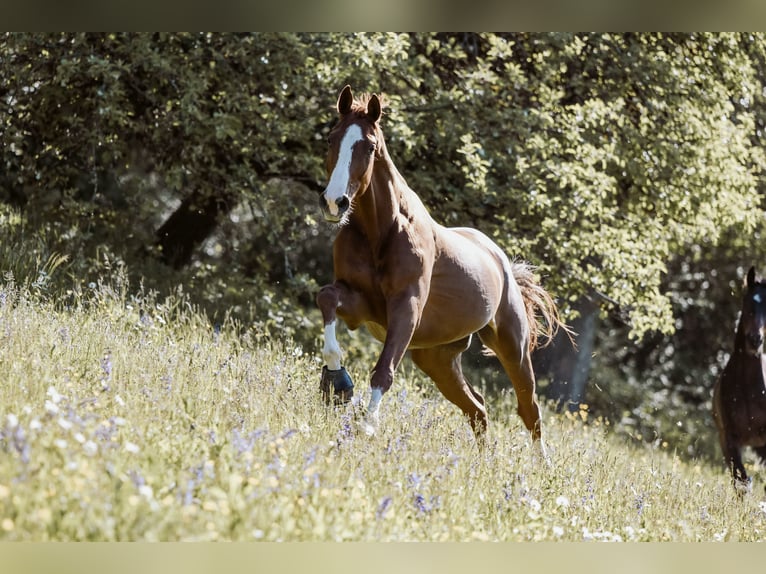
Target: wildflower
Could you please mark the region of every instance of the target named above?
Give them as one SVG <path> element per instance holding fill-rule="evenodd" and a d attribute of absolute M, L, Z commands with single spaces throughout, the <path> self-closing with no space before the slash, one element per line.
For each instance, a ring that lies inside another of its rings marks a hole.
<path fill-rule="evenodd" d="M 556 498 L 555 502 L 558 507 L 561 507 L 566 508 L 570 506 L 570 503 L 569 499 L 565 496 L 561 495 Z"/>
<path fill-rule="evenodd" d="M 421 513 L 429 513 L 433 510 L 439 507 L 440 499 L 439 495 L 431 496 L 430 501 L 426 501 L 426 498 L 420 493 L 415 493 L 413 500 L 414 505 L 417 510 Z"/>
<path fill-rule="evenodd" d="M 413 498 L 413 502 L 417 510 L 422 513 L 426 513 L 430 512 L 431 508 L 427 504 L 423 495 L 419 493 L 416 493 Z"/>
<path fill-rule="evenodd" d="M 376 512 L 376 520 L 382 520 L 386 512 L 392 503 L 392 498 L 389 496 L 385 496 L 381 501 Z"/>
<path fill-rule="evenodd" d="M 19 422 L 19 421 L 18 417 L 14 414 L 13 415 L 12 413 L 7 415 L 6 420 L 6 427 L 10 430 L 14 429 L 18 426 Z"/>
<path fill-rule="evenodd" d="M 110 390 L 110 382 L 112 374 L 112 366 L 111 355 L 110 351 L 106 351 L 105 355 L 102 358 L 100 363 L 102 371 L 101 383 L 102 387 L 102 391 L 106 391 Z"/>
<path fill-rule="evenodd" d="M 564 529 L 560 526 L 553 526 L 552 529 L 553 534 L 558 538 L 559 537 L 563 536 L 564 532 Z"/>
<path fill-rule="evenodd" d="M 129 441 L 127 442 L 126 442 L 124 447 L 127 452 L 135 454 L 139 452 L 140 450 L 139 446 Z"/>
<path fill-rule="evenodd" d="M 89 440 L 83 444 L 83 449 L 86 455 L 90 456 L 94 456 L 98 453 L 98 448 L 95 442 Z"/>
<path fill-rule="evenodd" d="M 47 390 L 47 394 L 50 398 L 50 401 L 54 404 L 58 404 L 62 401 L 64 397 L 59 393 L 56 390 L 52 385 Z"/>

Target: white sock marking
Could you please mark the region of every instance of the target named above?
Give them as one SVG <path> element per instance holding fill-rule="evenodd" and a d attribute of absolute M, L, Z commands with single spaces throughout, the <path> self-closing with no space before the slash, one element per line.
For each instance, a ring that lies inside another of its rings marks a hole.
<path fill-rule="evenodd" d="M 342 353 L 335 334 L 335 329 L 336 321 L 333 320 L 324 327 L 324 337 L 323 356 L 329 370 L 339 370 L 341 367 L 341 359 Z"/>
<path fill-rule="evenodd" d="M 382 391 L 376 387 L 371 390 L 371 397 L 367 408 L 368 414 L 377 414 L 382 397 Z"/>

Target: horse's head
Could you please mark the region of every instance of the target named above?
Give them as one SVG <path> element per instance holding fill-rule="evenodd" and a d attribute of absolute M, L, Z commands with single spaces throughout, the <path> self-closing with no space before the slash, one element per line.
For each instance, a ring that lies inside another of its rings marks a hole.
<path fill-rule="evenodd" d="M 743 297 L 740 321 L 740 329 L 744 339 L 744 349 L 748 354 L 759 355 L 763 349 L 764 337 L 766 333 L 766 282 L 756 277 L 754 267 L 751 267 L 746 277 L 745 290 Z"/>
<path fill-rule="evenodd" d="M 335 223 L 341 222 L 348 212 L 357 193 L 362 193 L 369 185 L 372 175 L 372 170 L 379 145 L 378 121 L 382 114 L 381 102 L 375 94 L 362 101 L 355 101 L 350 87 L 346 85 L 340 93 L 337 103 L 339 119 L 328 138 L 329 148 L 326 161 L 326 167 L 329 181 L 325 190 L 320 197 L 320 202 L 325 218 L 329 221 Z"/>

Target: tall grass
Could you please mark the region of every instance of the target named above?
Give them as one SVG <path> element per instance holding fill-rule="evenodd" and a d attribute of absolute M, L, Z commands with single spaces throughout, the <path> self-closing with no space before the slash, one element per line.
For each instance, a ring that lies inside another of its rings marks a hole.
<path fill-rule="evenodd" d="M 515 413 L 515 396 L 507 392 L 490 400 L 491 432 L 485 448 L 477 447 L 466 420 L 406 363 L 383 403 L 379 433 L 371 438 L 356 432 L 354 407 L 330 411 L 320 404 L 318 386 L 321 363 L 288 342 L 275 341 L 231 323 L 215 327 L 180 294 L 162 300 L 148 292 L 133 294 L 119 278 L 52 302 L 6 277 L 0 295 L 0 540 L 266 540 L 270 541 L 569 540 L 639 541 L 762 540 L 766 531 L 766 510 L 760 483 L 749 496 L 738 498 L 722 468 L 686 463 L 663 449 L 627 444 L 611 435 L 607 425 L 580 416 L 545 414 L 545 431 L 551 452 L 549 467 L 534 458 L 528 434 Z M 366 364 L 348 364 L 362 400 L 366 399 Z"/>

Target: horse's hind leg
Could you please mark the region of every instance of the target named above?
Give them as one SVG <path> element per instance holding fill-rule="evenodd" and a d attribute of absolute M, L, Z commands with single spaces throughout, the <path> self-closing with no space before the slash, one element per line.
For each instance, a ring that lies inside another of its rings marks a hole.
<path fill-rule="evenodd" d="M 524 329 L 520 327 L 521 323 L 506 322 L 490 324 L 478 333 L 483 343 L 495 353 L 511 381 L 517 397 L 518 405 L 518 413 L 540 451 L 542 455 L 547 456 L 542 435 L 542 422 L 541 411 L 536 395 L 536 383 L 530 354 L 527 350 L 527 336 Z M 517 319 L 526 321 L 526 316 Z"/>
<path fill-rule="evenodd" d="M 443 395 L 451 402 L 460 408 L 468 418 L 475 434 L 478 438 L 487 430 L 487 414 L 482 395 L 467 382 L 462 373 L 461 358 L 462 353 L 467 349 L 470 342 L 470 337 L 448 344 L 430 348 L 411 350 L 411 356 L 414 363 L 433 380 Z"/>

